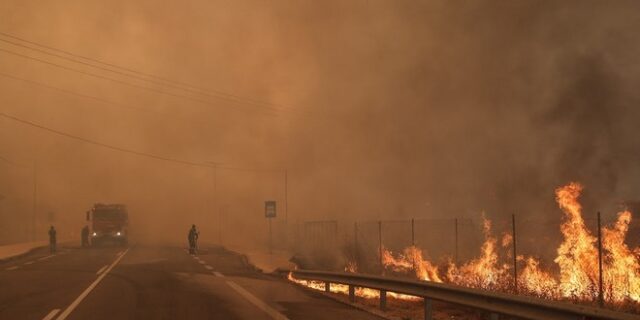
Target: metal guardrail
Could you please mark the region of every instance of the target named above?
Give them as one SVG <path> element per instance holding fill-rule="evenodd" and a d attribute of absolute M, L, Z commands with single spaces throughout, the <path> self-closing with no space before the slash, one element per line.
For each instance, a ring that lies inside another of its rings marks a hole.
<path fill-rule="evenodd" d="M 325 290 L 329 290 L 331 283 L 349 285 L 349 301 L 355 301 L 355 287 L 367 288 L 380 290 L 380 307 L 384 310 L 386 306 L 386 292 L 392 292 L 422 297 L 424 301 L 425 320 L 431 320 L 433 309 L 432 303 L 435 300 L 488 311 L 491 315 L 491 319 L 499 319 L 500 315 L 504 315 L 529 319 L 542 320 L 591 319 L 640 320 L 640 316 L 636 315 L 588 306 L 545 300 L 533 297 L 519 296 L 430 282 L 405 280 L 371 275 L 348 273 L 302 270 L 291 271 L 293 277 L 300 280 L 310 280 L 321 281 L 325 283 Z"/>

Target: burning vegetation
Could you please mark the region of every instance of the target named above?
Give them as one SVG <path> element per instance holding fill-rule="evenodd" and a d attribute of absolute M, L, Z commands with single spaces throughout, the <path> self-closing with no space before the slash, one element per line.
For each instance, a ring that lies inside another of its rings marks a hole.
<path fill-rule="evenodd" d="M 598 236 L 590 231 L 585 223 L 579 198 L 583 188 L 580 183 L 570 183 L 555 190 L 556 200 L 564 215 L 560 228 L 562 239 L 552 266 L 543 269 L 540 259 L 529 256 L 519 255 L 515 258 L 517 270 L 517 284 L 514 279 L 513 262 L 513 238 L 511 234 L 505 234 L 499 239 L 493 235 L 490 220 L 484 219 L 484 240 L 478 257 L 459 264 L 449 259 L 447 264 L 437 265 L 423 257 L 423 250 L 415 246 L 410 246 L 396 254 L 383 247 L 380 251 L 382 264 L 387 271 L 415 276 L 418 280 L 452 284 L 474 288 L 531 295 L 548 299 L 593 302 L 599 299 L 600 266 L 599 261 Z M 631 211 L 625 210 L 618 213 L 616 223 L 601 228 L 602 290 L 604 301 L 610 305 L 617 306 L 637 305 L 640 301 L 640 248 L 630 248 L 625 242 L 632 216 Z M 367 298 L 378 298 L 378 291 L 358 287 L 355 295 Z M 297 280 L 289 276 L 290 280 L 320 290 L 325 290 L 323 282 Z M 348 286 L 332 284 L 330 291 L 347 294 Z M 357 265 L 353 262 L 349 262 L 345 270 L 349 272 L 357 272 Z M 416 299 L 413 296 L 393 295 L 401 299 Z"/>

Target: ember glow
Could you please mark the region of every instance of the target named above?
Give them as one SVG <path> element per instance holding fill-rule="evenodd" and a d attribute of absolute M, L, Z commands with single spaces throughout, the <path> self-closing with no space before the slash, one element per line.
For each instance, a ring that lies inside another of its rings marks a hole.
<path fill-rule="evenodd" d="M 576 301 L 593 301 L 597 299 L 599 273 L 598 262 L 597 236 L 586 227 L 582 214 L 582 206 L 578 200 L 583 189 L 581 184 L 572 182 L 555 190 L 556 200 L 564 215 L 564 220 L 559 227 L 564 239 L 557 249 L 557 255 L 554 261 L 556 268 L 542 268 L 540 260 L 533 257 L 518 255 L 517 260 L 519 272 L 518 277 L 519 293 L 560 300 L 568 299 Z M 440 282 L 481 289 L 511 292 L 513 288 L 512 267 L 506 258 L 511 256 L 512 235 L 504 234 L 500 241 L 492 234 L 491 221 L 484 219 L 484 242 L 481 247 L 478 257 L 459 265 L 450 260 L 447 265 L 439 266 L 423 258 L 423 250 L 414 246 L 407 247 L 397 255 L 384 247 L 382 251 L 382 262 L 385 269 L 398 273 L 405 273 L 424 281 Z M 610 303 L 640 303 L 640 263 L 638 259 L 640 248 L 631 248 L 624 242 L 632 216 L 631 212 L 625 210 L 619 213 L 614 225 L 602 228 L 603 261 L 603 288 L 605 300 Z M 290 280 L 315 289 L 324 290 L 324 283 L 297 280 L 289 276 Z M 361 297 L 375 298 L 379 295 L 377 290 L 361 289 L 357 293 Z M 332 285 L 330 291 L 348 294 L 348 286 Z M 355 263 L 350 263 L 348 267 L 350 272 L 356 272 Z M 415 299 L 415 297 L 397 295 L 399 299 Z"/>

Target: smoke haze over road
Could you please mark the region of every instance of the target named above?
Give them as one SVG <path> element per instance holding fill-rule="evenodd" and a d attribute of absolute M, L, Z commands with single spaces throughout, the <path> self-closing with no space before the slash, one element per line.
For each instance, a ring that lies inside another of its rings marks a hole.
<path fill-rule="evenodd" d="M 60 232 L 79 232 L 85 212 L 96 202 L 127 203 L 133 226 L 140 238 L 182 242 L 188 226 L 196 222 L 208 236 L 219 232 L 221 222 L 224 236 L 253 240 L 264 239 L 264 200 L 278 200 L 279 219 L 284 219 L 284 168 L 288 179 L 288 218 L 292 221 L 341 218 L 374 219 L 453 217 L 479 217 L 481 211 L 500 218 L 515 211 L 530 217 L 559 217 L 552 190 L 570 180 L 585 184 L 585 210 L 612 212 L 619 203 L 638 198 L 640 137 L 635 132 L 640 119 L 640 43 L 637 39 L 640 3 L 633 1 L 479 1 L 471 2 L 433 1 L 168 1 L 110 1 L 0 1 L 0 113 L 89 140 L 124 149 L 197 164 L 177 163 L 115 150 L 65 137 L 0 116 L 0 156 L 18 165 L 0 160 L 0 242 L 24 241 L 32 213 L 33 164 L 37 173 L 36 226 L 43 237 L 50 222 L 60 226 Z M 30 44 L 12 36 L 173 81 L 165 81 Z M 213 171 L 206 162 L 220 162 L 214 194 Z"/>

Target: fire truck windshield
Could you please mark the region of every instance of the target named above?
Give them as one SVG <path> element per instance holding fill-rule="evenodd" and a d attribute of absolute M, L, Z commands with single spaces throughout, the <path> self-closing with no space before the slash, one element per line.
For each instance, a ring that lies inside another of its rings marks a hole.
<path fill-rule="evenodd" d="M 99 220 L 118 220 L 125 219 L 126 215 L 123 212 L 115 210 L 102 210 L 98 211 L 95 211 L 93 215 L 94 219 Z"/>

